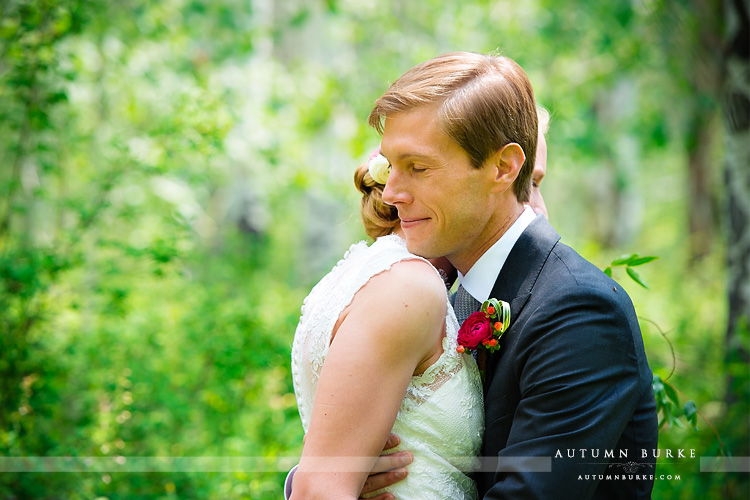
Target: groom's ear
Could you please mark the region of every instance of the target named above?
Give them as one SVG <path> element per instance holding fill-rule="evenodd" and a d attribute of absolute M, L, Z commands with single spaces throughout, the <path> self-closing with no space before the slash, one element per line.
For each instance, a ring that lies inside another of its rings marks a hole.
<path fill-rule="evenodd" d="M 503 192 L 508 190 L 516 179 L 525 161 L 525 155 L 523 150 L 519 144 L 515 143 L 510 143 L 504 146 L 491 156 L 493 172 L 495 176 L 493 192 Z"/>

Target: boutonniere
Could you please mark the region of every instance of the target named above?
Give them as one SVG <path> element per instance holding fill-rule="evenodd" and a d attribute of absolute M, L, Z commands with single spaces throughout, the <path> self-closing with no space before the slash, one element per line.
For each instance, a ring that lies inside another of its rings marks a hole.
<path fill-rule="evenodd" d="M 489 352 L 493 352 L 500 348 L 498 340 L 507 329 L 510 321 L 510 305 L 506 302 L 491 298 L 483 303 L 480 310 L 468 316 L 459 329 L 457 340 L 458 344 L 457 351 L 461 353 L 476 350 L 483 348 Z"/>

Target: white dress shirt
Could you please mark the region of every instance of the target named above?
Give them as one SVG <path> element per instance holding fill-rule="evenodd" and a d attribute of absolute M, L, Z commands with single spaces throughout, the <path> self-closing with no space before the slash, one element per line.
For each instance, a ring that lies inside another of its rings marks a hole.
<path fill-rule="evenodd" d="M 485 252 L 470 269 L 465 276 L 458 271 L 459 284 L 474 298 L 481 303 L 488 299 L 501 270 L 508 256 L 519 237 L 537 215 L 530 206 L 525 205 L 524 211 L 494 245 Z"/>

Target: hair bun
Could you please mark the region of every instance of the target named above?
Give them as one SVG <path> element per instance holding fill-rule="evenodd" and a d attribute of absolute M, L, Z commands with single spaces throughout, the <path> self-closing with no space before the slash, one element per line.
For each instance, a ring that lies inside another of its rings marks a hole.
<path fill-rule="evenodd" d="M 382 194 L 384 186 L 375 182 L 369 174 L 369 166 L 367 162 L 357 167 L 354 174 L 354 183 L 357 189 L 362 193 L 361 210 L 361 216 L 366 233 L 374 239 L 391 233 L 398 223 L 398 214 L 395 207 L 387 204 L 383 201 Z"/>

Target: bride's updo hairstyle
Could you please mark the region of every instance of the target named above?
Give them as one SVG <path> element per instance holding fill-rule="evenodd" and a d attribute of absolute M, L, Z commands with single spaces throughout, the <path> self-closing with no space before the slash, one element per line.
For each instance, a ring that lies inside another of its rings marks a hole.
<path fill-rule="evenodd" d="M 387 204 L 383 201 L 382 196 L 384 185 L 374 181 L 370 175 L 368 161 L 356 168 L 354 176 L 354 183 L 358 190 L 362 193 L 361 208 L 361 216 L 365 230 L 368 236 L 374 239 L 391 233 L 397 225 L 399 220 L 396 207 Z"/>

